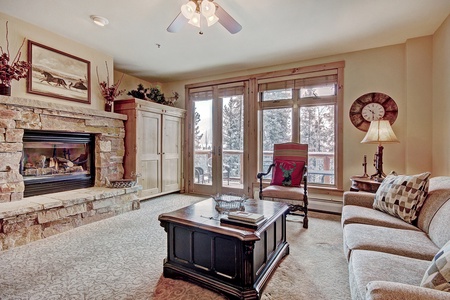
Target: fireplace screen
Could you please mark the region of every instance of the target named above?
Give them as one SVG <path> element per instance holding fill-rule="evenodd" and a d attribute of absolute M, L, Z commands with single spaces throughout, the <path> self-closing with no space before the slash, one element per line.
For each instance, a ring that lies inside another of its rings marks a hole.
<path fill-rule="evenodd" d="M 21 165 L 21 173 L 24 179 L 25 187 L 24 197 L 88 187 L 93 185 L 93 156 L 94 138 L 91 134 L 75 133 L 63 133 L 44 131 L 25 131 L 23 142 L 23 153 Z"/>

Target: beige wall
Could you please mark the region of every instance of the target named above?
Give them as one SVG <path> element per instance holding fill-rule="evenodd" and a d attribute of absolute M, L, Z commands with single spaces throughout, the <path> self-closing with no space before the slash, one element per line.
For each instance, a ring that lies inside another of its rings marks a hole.
<path fill-rule="evenodd" d="M 432 122 L 432 128 L 433 150 L 432 154 L 433 175 L 450 175 L 450 15 L 435 33 L 433 37 L 433 94 L 432 111 L 433 115 Z"/>
<path fill-rule="evenodd" d="M 406 113 L 407 117 L 406 128 L 407 134 L 405 137 L 406 149 L 405 153 L 406 161 L 406 173 L 413 174 L 432 170 L 432 157 L 430 145 L 432 145 L 432 132 L 431 121 L 424 126 L 423 120 L 432 120 L 432 41 L 432 36 L 408 40 L 406 43 L 406 62 L 405 66 L 406 70 L 406 96 L 407 100 Z"/>
<path fill-rule="evenodd" d="M 368 159 L 368 173 L 373 174 L 375 170 L 372 164 L 372 158 L 378 146 L 371 144 L 359 144 L 364 137 L 365 133 L 355 128 L 351 123 L 348 115 L 351 104 L 360 96 L 369 92 L 380 92 L 390 95 L 396 102 L 399 108 L 398 118 L 394 124 L 393 129 L 401 143 L 384 145 L 384 172 L 389 173 L 392 169 L 399 173 L 414 173 L 432 170 L 431 159 L 431 108 L 423 99 L 427 97 L 430 102 L 431 84 L 431 61 L 432 37 L 422 37 L 402 44 L 349 53 L 328 57 L 265 68 L 225 74 L 181 82 L 166 83 L 165 88 L 183 90 L 185 84 L 228 78 L 271 71 L 345 60 L 343 123 L 344 161 L 344 190 L 348 190 L 350 186 L 349 178 L 353 175 L 363 175 L 362 161 L 365 154 Z"/>
<path fill-rule="evenodd" d="M 107 62 L 110 75 L 110 83 L 117 81 L 121 77 L 114 77 L 122 73 L 113 72 L 114 68 L 114 64 L 113 57 L 86 46 L 20 20 L 4 14 L 0 13 L 0 45 L 6 50 L 6 39 L 5 41 L 6 28 L 5 24 L 8 20 L 10 49 L 11 56 L 16 54 L 24 37 L 27 39 L 73 55 L 89 61 L 91 66 L 91 105 L 87 104 L 31 94 L 26 92 L 26 79 L 12 82 L 12 96 L 59 103 L 68 105 L 77 106 L 90 107 L 94 109 L 104 110 L 104 101 L 99 88 L 96 70 L 97 66 L 100 81 L 106 81 L 107 75 L 105 61 Z M 150 86 L 150 83 L 128 75 L 125 75 L 123 84 L 119 88 L 128 90 L 136 88 L 138 83 L 142 83 L 146 86 Z M 27 60 L 27 44 L 26 41 L 22 51 L 21 60 Z"/>

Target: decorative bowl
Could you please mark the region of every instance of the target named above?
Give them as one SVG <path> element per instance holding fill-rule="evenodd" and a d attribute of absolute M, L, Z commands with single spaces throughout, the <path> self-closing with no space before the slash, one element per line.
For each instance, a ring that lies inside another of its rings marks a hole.
<path fill-rule="evenodd" d="M 234 195 L 230 194 L 218 194 L 212 196 L 216 204 L 215 209 L 221 213 L 232 211 L 235 211 L 244 210 L 244 203 L 247 199 L 245 195 L 241 196 Z"/>

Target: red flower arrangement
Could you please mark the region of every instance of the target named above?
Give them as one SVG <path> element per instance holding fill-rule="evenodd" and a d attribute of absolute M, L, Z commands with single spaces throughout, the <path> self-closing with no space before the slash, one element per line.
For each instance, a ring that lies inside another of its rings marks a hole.
<path fill-rule="evenodd" d="M 123 73 L 119 81 L 111 85 L 110 86 L 109 79 L 109 71 L 107 62 L 105 61 L 106 68 L 107 72 L 107 80 L 105 81 L 101 81 L 100 83 L 98 72 L 98 66 L 96 69 L 97 77 L 101 92 L 105 100 L 107 105 L 112 105 L 112 103 L 116 97 L 120 96 L 121 94 L 125 92 L 125 88 L 124 90 L 119 90 L 119 87 L 123 78 L 124 74 Z"/>
<path fill-rule="evenodd" d="M 25 41 L 25 37 L 19 49 L 12 62 L 10 62 L 11 56 L 10 57 L 8 34 L 8 22 L 6 22 L 6 53 L 0 45 L 0 53 L 1 51 L 0 60 L 0 79 L 1 83 L 5 86 L 10 86 L 12 80 L 19 80 L 22 78 L 26 78 L 29 70 L 32 65 L 25 61 L 20 61 L 21 54 L 21 50 Z"/>

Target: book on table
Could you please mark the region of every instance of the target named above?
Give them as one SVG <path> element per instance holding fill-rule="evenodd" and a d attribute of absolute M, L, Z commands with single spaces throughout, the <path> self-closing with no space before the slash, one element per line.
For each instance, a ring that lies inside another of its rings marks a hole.
<path fill-rule="evenodd" d="M 237 220 L 250 223 L 256 223 L 264 219 L 264 215 L 262 214 L 253 213 L 242 211 L 238 211 L 234 212 L 229 212 L 228 215 L 228 219 Z"/>
<path fill-rule="evenodd" d="M 223 216 L 225 217 L 220 218 L 220 221 L 221 225 L 230 225 L 248 228 L 253 229 L 258 229 L 262 224 L 266 222 L 267 219 L 265 218 L 262 219 L 257 222 L 248 222 L 238 219 L 232 219 L 228 216 Z"/>

